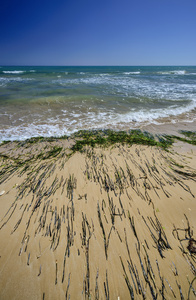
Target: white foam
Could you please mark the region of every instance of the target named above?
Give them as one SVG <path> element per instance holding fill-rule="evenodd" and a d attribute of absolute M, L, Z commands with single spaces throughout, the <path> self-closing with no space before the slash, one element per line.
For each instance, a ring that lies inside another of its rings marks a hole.
<path fill-rule="evenodd" d="M 18 71 L 14 70 L 16 71 L 3 71 L 3 73 L 8 74 L 21 74 L 27 72 L 25 71 Z"/>
<path fill-rule="evenodd" d="M 164 71 L 158 72 L 158 74 L 167 75 L 184 75 L 188 73 L 184 70 L 174 70 L 172 71 Z"/>
<path fill-rule="evenodd" d="M 192 101 L 196 101 L 195 95 L 196 93 L 196 84 L 190 83 L 184 83 L 176 81 L 171 81 L 167 80 L 161 81 L 156 79 L 151 81 L 147 78 L 141 78 L 137 76 L 109 76 L 105 74 L 94 75 L 81 78 L 68 79 L 64 78 L 60 78 L 51 82 L 64 86 L 71 85 L 77 89 L 76 85 L 81 85 L 81 89 L 85 88 L 85 84 L 90 89 L 94 86 L 99 89 L 97 90 L 101 96 L 110 95 L 121 97 L 120 102 L 124 99 L 133 98 L 137 99 L 138 102 L 144 102 L 162 101 L 162 99 L 165 101 Z"/>
<path fill-rule="evenodd" d="M 145 110 L 145 109 L 140 111 L 128 113 L 127 112 L 126 116 L 122 118 L 127 122 L 131 121 L 133 117 L 138 123 L 141 122 L 152 122 L 153 120 L 157 120 L 161 118 L 177 117 L 178 116 L 182 114 L 187 113 L 196 108 L 196 103 L 192 102 L 190 105 L 178 107 L 174 105 L 168 109 L 169 108 L 161 109 L 157 109 Z"/>
<path fill-rule="evenodd" d="M 26 79 L 19 77 L 10 77 L 8 78 L 0 77 L 0 86 L 5 86 L 3 87 L 8 86 L 6 85 L 14 82 L 18 82 L 25 83 L 29 81 L 34 80 L 33 78 L 24 78 Z"/>
<path fill-rule="evenodd" d="M 186 73 L 186 71 L 184 70 L 175 70 L 170 72 L 172 73 L 170 74 L 181 75 L 185 75 Z"/>
<path fill-rule="evenodd" d="M 160 71 L 162 72 L 157 72 L 158 74 L 167 75 L 171 74 L 171 72 L 167 71 Z"/>
<path fill-rule="evenodd" d="M 164 118 L 169 119 L 173 122 L 177 121 L 179 115 L 184 116 L 185 121 L 194 121 L 195 118 L 191 111 L 196 108 L 196 102 L 191 102 L 190 105 L 178 107 L 174 105 L 172 107 L 163 109 L 152 109 L 144 108 L 139 110 L 134 108 L 126 113 L 119 113 L 118 109 L 107 109 L 104 107 L 99 109 L 99 112 L 94 110 L 88 106 L 85 110 L 81 111 L 76 106 L 71 113 L 65 110 L 60 114 L 53 117 L 49 117 L 43 122 L 40 121 L 38 116 L 34 119 L 34 123 L 28 124 L 24 119 L 20 117 L 22 124 L 14 126 L 16 123 L 12 122 L 12 126 L 1 128 L 0 131 L 0 140 L 23 140 L 35 136 L 56 136 L 69 135 L 81 129 L 106 128 L 115 129 L 119 128 L 124 129 L 129 127 L 136 128 L 144 124 L 156 124 L 160 123 L 160 118 L 164 123 Z M 191 119 L 189 117 L 191 113 Z"/>
<path fill-rule="evenodd" d="M 135 71 L 137 72 L 125 72 L 122 74 L 129 75 L 137 75 L 141 73 L 140 71 Z"/>

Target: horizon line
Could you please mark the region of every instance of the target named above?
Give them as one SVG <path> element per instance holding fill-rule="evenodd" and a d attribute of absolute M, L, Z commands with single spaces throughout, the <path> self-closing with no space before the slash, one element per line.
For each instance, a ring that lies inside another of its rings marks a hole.
<path fill-rule="evenodd" d="M 144 65 L 59 65 L 61 64 L 54 65 L 46 64 L 48 65 L 23 64 L 11 64 L 13 65 L 5 64 L 0 64 L 0 68 L 3 67 L 190 67 L 196 67 L 196 65 L 186 64 L 188 65 L 184 64 L 180 65 L 176 64 L 172 65 L 172 64 L 157 65 L 152 64 L 151 66 L 150 64 Z"/>

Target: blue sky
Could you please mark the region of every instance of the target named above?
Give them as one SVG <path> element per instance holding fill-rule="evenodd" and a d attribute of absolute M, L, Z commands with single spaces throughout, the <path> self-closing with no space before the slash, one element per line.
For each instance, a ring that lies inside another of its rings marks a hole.
<path fill-rule="evenodd" d="M 0 65 L 196 65 L 196 0 L 63 0 L 2 0 L 0 10 Z"/>

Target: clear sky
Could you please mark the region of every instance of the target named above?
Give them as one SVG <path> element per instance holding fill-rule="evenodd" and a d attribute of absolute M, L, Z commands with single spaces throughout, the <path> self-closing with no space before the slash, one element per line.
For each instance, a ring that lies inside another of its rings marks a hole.
<path fill-rule="evenodd" d="M 196 0 L 8 0 L 1 0 L 0 11 L 0 65 L 196 65 Z"/>

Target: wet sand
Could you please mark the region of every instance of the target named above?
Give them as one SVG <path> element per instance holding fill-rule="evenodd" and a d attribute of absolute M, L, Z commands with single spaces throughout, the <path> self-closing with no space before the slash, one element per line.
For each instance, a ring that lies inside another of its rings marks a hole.
<path fill-rule="evenodd" d="M 196 127 L 196 121 L 188 122 L 180 121 L 179 119 L 173 123 L 172 122 L 171 118 L 169 119 L 168 117 L 168 120 L 164 120 L 163 125 L 160 121 L 160 124 L 155 124 L 145 125 L 140 128 L 144 131 L 145 130 L 152 133 L 153 134 L 164 134 L 175 135 L 179 135 L 179 131 L 183 130 L 186 131 L 195 131 Z"/>
<path fill-rule="evenodd" d="M 175 299 L 195 299 L 196 281 L 189 287 L 196 274 L 195 234 L 196 230 L 196 154 L 195 147 L 179 142 L 175 144 L 168 152 L 156 147 L 137 145 L 130 146 L 118 144 L 107 149 L 86 147 L 82 153 L 78 152 L 69 157 L 71 141 L 57 140 L 53 142 L 41 142 L 30 145 L 11 143 L 0 146 L 0 292 L 0 299 Z M 63 148 L 55 157 L 38 157 L 39 153 L 49 153 L 54 146 Z"/>

